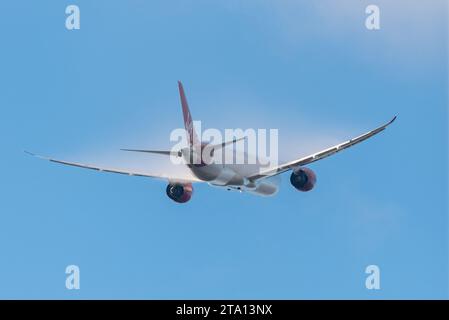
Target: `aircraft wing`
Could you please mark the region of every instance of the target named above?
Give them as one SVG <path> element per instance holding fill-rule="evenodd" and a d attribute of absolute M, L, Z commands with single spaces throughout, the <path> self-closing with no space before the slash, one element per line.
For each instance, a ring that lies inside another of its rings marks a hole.
<path fill-rule="evenodd" d="M 387 123 L 373 130 L 354 138 L 339 144 L 318 152 L 299 159 L 298 159 L 282 164 L 277 167 L 268 169 L 266 171 L 255 174 L 246 178 L 250 180 L 250 181 L 254 181 L 276 175 L 287 171 L 295 167 L 307 165 L 314 162 L 322 159 L 332 155 L 350 147 L 363 141 L 379 133 L 384 130 L 392 123 L 396 120 L 397 116 L 396 116 Z"/>
<path fill-rule="evenodd" d="M 42 159 L 61 164 L 77 167 L 89 169 L 98 171 L 103 172 L 123 174 L 125 175 L 155 178 L 165 180 L 172 182 L 188 183 L 191 182 L 201 182 L 201 180 L 194 177 L 177 177 L 177 176 L 165 173 L 150 173 L 143 170 L 135 170 L 131 169 L 117 168 L 105 167 L 87 164 L 78 163 L 55 159 L 38 155 L 27 151 L 24 152 L 28 154 L 36 157 Z"/>

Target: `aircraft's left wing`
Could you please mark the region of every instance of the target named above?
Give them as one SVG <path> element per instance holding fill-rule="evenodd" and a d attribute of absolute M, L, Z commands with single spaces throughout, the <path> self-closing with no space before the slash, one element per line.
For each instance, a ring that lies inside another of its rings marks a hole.
<path fill-rule="evenodd" d="M 172 182 L 188 183 L 191 182 L 202 182 L 195 177 L 180 177 L 173 175 L 165 173 L 150 173 L 142 170 L 138 170 L 119 168 L 112 168 L 74 162 L 65 161 L 42 156 L 26 151 L 27 154 L 46 160 L 56 163 L 77 167 L 89 169 L 104 172 L 123 174 L 125 175 L 155 178 L 165 180 Z"/>
<path fill-rule="evenodd" d="M 254 181 L 276 175 L 284 172 L 296 167 L 306 165 L 327 157 L 332 155 L 343 150 L 361 142 L 377 134 L 386 129 L 386 127 L 395 121 L 397 117 L 396 116 L 387 123 L 373 130 L 354 138 L 344 142 L 311 155 L 289 162 L 283 164 L 277 167 L 269 169 L 263 172 L 247 177 L 247 180 Z"/>

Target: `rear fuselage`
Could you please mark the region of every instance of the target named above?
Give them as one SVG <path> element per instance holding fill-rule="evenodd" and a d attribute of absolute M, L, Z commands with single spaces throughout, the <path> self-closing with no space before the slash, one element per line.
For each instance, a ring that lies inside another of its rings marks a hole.
<path fill-rule="evenodd" d="M 279 182 L 279 178 L 265 179 L 256 183 L 249 180 L 246 177 L 258 172 L 261 167 L 259 163 L 253 164 L 228 164 L 223 161 L 209 161 L 207 164 L 201 161 L 194 162 L 189 149 L 183 149 L 183 158 L 189 168 L 197 178 L 210 184 L 211 185 L 219 187 L 225 187 L 230 190 L 244 191 L 266 196 L 274 195 L 278 190 Z M 234 149 L 230 152 L 236 153 Z"/>

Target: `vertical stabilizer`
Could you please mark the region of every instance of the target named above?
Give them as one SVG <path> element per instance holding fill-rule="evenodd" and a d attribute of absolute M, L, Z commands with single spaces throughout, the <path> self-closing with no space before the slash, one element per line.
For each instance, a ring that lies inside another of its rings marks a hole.
<path fill-rule="evenodd" d="M 185 129 L 187 133 L 187 135 L 189 146 L 199 146 L 200 142 L 194 128 L 193 121 L 188 105 L 186 97 L 182 83 L 178 80 L 178 84 L 183 114 Z"/>

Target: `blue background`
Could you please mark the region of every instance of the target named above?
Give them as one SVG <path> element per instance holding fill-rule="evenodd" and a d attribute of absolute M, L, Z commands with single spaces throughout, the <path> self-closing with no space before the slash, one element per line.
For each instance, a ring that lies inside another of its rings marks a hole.
<path fill-rule="evenodd" d="M 446 1 L 265 1 L 135 1 L 26 1 L 2 1 L 0 5 L 1 63 L 1 105 L 0 298 L 414 298 L 448 298 L 448 10 Z M 316 151 L 374 128 L 398 113 L 398 120 L 382 134 L 358 146 L 310 166 L 318 175 L 318 184 L 312 192 L 300 193 L 291 187 L 285 173 L 279 194 L 270 198 L 228 192 L 197 183 L 193 199 L 183 206 L 166 198 L 164 181 L 100 173 L 48 163 L 23 154 L 24 149 L 69 160 L 107 163 L 165 167 L 166 159 L 158 157 L 133 159 L 116 151 L 122 147 L 167 148 L 171 129 L 183 126 L 176 81 L 183 81 L 194 118 L 206 127 L 229 128 L 279 128 L 281 156 L 288 160 Z M 381 10 L 381 30 L 371 32 L 364 27 L 367 4 L 378 4 Z M 81 30 L 69 31 L 65 28 L 65 7 L 76 3 L 81 9 Z M 381 290 L 372 291 L 365 289 L 365 268 L 372 263 L 381 269 Z M 73 263 L 81 268 L 81 290 L 65 289 L 65 267 Z"/>

